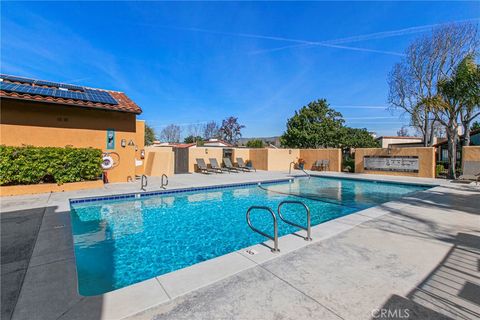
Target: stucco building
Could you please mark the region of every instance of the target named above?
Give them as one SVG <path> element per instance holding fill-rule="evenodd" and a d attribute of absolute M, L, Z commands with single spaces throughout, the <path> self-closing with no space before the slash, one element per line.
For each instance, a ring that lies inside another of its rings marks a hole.
<path fill-rule="evenodd" d="M 136 119 L 143 110 L 123 92 L 105 90 L 5 75 L 0 75 L 0 101 L 1 105 L 0 144 L 11 146 L 19 146 L 24 145 L 62 147 L 70 146 L 75 147 L 91 147 L 100 149 L 107 153 L 111 153 L 116 162 L 114 167 L 106 171 L 109 182 L 125 182 L 135 178 L 135 174 L 141 173 L 142 166 L 139 166 L 144 146 L 144 122 Z"/>

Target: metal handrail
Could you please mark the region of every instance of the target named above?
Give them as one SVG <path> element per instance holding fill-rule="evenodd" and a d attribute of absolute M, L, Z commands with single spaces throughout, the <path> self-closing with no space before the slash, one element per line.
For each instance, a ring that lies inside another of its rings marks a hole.
<path fill-rule="evenodd" d="M 294 164 L 295 166 L 295 162 L 293 160 L 289 165 L 289 174 L 291 174 L 291 172 L 292 166 L 290 165 Z"/>
<path fill-rule="evenodd" d="M 296 163 L 292 161 L 291 163 L 290 161 L 289 168 L 289 174 L 291 174 L 292 167 L 292 163 L 294 166 Z M 302 171 L 310 178 L 311 177 L 310 174 L 309 174 L 303 169 L 299 169 Z"/>
<path fill-rule="evenodd" d="M 268 238 L 274 242 L 274 248 L 270 250 L 275 253 L 280 251 L 278 247 L 278 225 L 276 216 L 272 209 L 268 207 L 264 206 L 252 206 L 247 210 L 246 217 L 247 223 L 252 230 Z M 268 211 L 271 215 L 273 219 L 274 230 L 274 234 L 273 237 L 262 231 L 255 228 L 252 224 L 250 220 L 250 215 L 251 211 L 256 209 L 257 210 L 264 210 Z"/>
<path fill-rule="evenodd" d="M 308 176 L 309 180 L 311 177 L 312 176 L 303 169 L 300 169 Z"/>
<path fill-rule="evenodd" d="M 148 180 L 146 175 L 142 175 L 141 180 L 141 190 L 146 191 L 146 188 L 148 184 Z"/>
<path fill-rule="evenodd" d="M 169 183 L 168 176 L 166 174 L 162 174 L 161 181 L 161 188 L 166 189 L 165 187 L 168 186 L 168 181 Z M 165 180 L 167 182 L 164 182 L 164 178 Z"/>
<path fill-rule="evenodd" d="M 286 223 L 304 230 L 307 232 L 307 236 L 303 238 L 307 241 L 311 241 L 312 240 L 311 235 L 311 217 L 310 210 L 307 205 L 300 201 L 290 200 L 286 200 L 279 203 L 278 208 L 278 214 L 280 218 L 280 219 Z M 299 225 L 284 218 L 282 214 L 281 213 L 281 207 L 285 204 L 298 204 L 302 205 L 305 209 L 307 214 L 307 225 L 306 227 Z"/>

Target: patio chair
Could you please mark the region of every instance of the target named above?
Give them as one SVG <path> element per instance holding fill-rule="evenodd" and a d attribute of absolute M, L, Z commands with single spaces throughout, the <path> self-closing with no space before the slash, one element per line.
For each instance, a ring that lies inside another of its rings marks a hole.
<path fill-rule="evenodd" d="M 314 170 L 322 170 L 322 161 L 324 160 L 316 160 L 313 164 L 311 169 Z"/>
<path fill-rule="evenodd" d="M 329 160 L 316 160 L 312 166 L 312 170 L 314 170 L 327 171 L 329 168 Z"/>
<path fill-rule="evenodd" d="M 212 169 L 208 168 L 203 158 L 197 158 L 196 161 L 198 169 L 200 173 L 208 174 L 218 172 Z"/>
<path fill-rule="evenodd" d="M 322 166 L 323 164 L 323 170 L 325 171 L 329 171 L 329 165 L 330 161 L 328 160 L 323 160 Z"/>
<path fill-rule="evenodd" d="M 477 185 L 480 180 L 480 161 L 464 161 L 463 167 L 463 171 L 462 175 L 457 179 L 461 180 L 471 180 L 476 181 Z"/>
<path fill-rule="evenodd" d="M 256 169 L 253 166 L 251 167 L 246 166 L 245 162 L 244 162 L 243 158 L 239 158 L 241 157 L 237 158 L 236 157 L 238 169 L 239 168 L 243 170 L 247 170 L 249 171 L 254 170 L 256 173 Z"/>
<path fill-rule="evenodd" d="M 221 173 L 225 172 L 229 172 L 229 170 L 220 166 L 215 158 L 209 158 L 209 160 L 212 170 L 216 170 Z"/>
<path fill-rule="evenodd" d="M 243 170 L 239 170 L 239 168 L 234 167 L 230 159 L 231 158 L 223 158 L 224 165 L 226 169 L 232 172 L 236 172 L 238 173 L 240 171 L 245 171 Z"/>

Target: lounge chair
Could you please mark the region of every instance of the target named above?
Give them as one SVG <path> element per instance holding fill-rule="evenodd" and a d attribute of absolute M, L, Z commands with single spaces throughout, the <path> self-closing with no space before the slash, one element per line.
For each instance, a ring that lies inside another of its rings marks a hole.
<path fill-rule="evenodd" d="M 463 168 L 463 172 L 461 176 L 457 179 L 464 180 L 471 180 L 476 181 L 477 185 L 480 180 L 480 161 L 464 161 Z"/>
<path fill-rule="evenodd" d="M 220 166 L 215 158 L 209 158 L 210 164 L 212 169 L 215 170 L 216 170 L 221 173 L 225 172 L 229 172 L 229 170 Z"/>
<path fill-rule="evenodd" d="M 243 171 L 245 170 L 239 170 L 239 168 L 234 167 L 230 159 L 231 158 L 223 158 L 224 165 L 226 169 L 232 172 L 236 172 Z"/>
<path fill-rule="evenodd" d="M 208 168 L 203 158 L 197 158 L 196 161 L 198 169 L 200 173 L 208 174 L 217 172 L 218 171 Z"/>
<path fill-rule="evenodd" d="M 238 169 L 239 168 L 243 170 L 247 170 L 249 171 L 254 170 L 256 173 L 256 169 L 253 166 L 251 167 L 246 166 L 243 160 L 243 158 L 236 158 L 237 162 Z"/>

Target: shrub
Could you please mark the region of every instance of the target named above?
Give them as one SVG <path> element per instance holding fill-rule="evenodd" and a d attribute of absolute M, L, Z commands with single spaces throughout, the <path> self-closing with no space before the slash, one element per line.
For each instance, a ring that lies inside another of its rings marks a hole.
<path fill-rule="evenodd" d="M 445 173 L 445 168 L 443 164 L 437 164 L 436 167 L 436 175 L 437 177 L 440 176 L 440 175 Z"/>
<path fill-rule="evenodd" d="M 255 139 L 247 141 L 246 146 L 246 147 L 251 148 L 263 148 L 264 146 L 264 144 L 262 140 L 258 139 Z"/>
<path fill-rule="evenodd" d="M 101 166 L 102 160 L 102 151 L 98 149 L 88 148 L 75 148 L 37 147 L 29 146 L 15 147 L 0 145 L 0 185 L 18 185 L 22 184 L 55 183 L 62 184 L 68 182 L 75 182 L 98 179 L 102 172 Z"/>
<path fill-rule="evenodd" d="M 349 170 L 347 171 L 349 172 L 354 172 L 355 164 L 355 160 L 352 158 L 351 158 L 348 157 L 343 160 L 343 165 L 342 163 L 343 169 L 342 167 L 343 171 Z"/>

